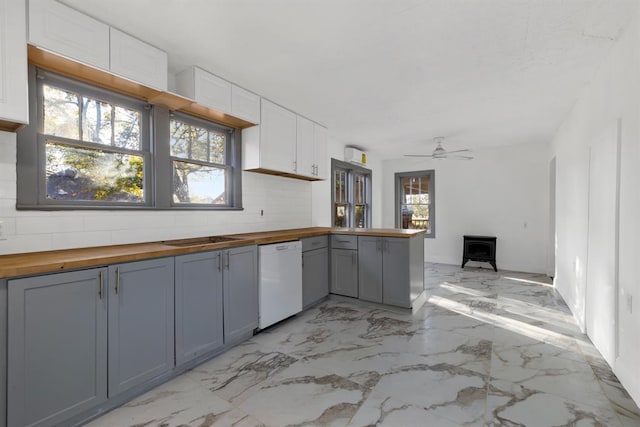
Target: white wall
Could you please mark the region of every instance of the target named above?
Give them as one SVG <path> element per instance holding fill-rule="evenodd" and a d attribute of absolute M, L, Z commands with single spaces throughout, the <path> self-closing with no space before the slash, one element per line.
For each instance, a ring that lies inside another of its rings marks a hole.
<path fill-rule="evenodd" d="M 639 260 L 640 182 L 640 129 L 638 121 L 640 117 L 640 44 L 638 24 L 639 17 L 637 13 L 632 24 L 613 48 L 590 83 L 583 91 L 574 108 L 557 132 L 552 145 L 552 155 L 557 157 L 557 181 L 556 216 L 558 249 L 555 284 L 596 346 L 613 367 L 614 371 L 636 402 L 640 402 L 640 376 L 637 369 L 640 356 L 640 266 Z M 628 304 L 627 296 L 635 299 L 631 308 Z M 616 352 L 616 328 L 619 334 L 619 344 Z M 616 191 L 619 191 L 619 206 L 616 199 Z M 619 239 L 615 232 L 619 222 Z"/>
<path fill-rule="evenodd" d="M 312 183 L 312 222 L 313 226 L 331 226 L 331 177 L 325 181 L 321 181 Z M 367 153 L 367 164 L 365 167 L 372 171 L 372 227 L 380 227 L 382 222 L 382 208 L 383 204 L 382 185 L 383 176 L 381 162 L 375 153 Z M 344 149 L 346 145 L 330 138 L 328 144 L 329 158 L 334 158 L 344 162 Z M 330 160 L 329 162 L 329 171 L 330 169 Z"/>
<path fill-rule="evenodd" d="M 128 243 L 207 235 L 246 232 L 311 226 L 311 182 L 247 172 L 243 174 L 243 199 L 244 211 L 163 211 L 151 212 L 129 211 L 63 211 L 53 212 L 31 211 L 16 211 L 16 140 L 14 134 L 0 132 L 0 217 L 8 239 L 0 241 L 0 254 L 6 254 L 68 248 Z M 260 216 L 260 210 L 264 210 L 264 216 Z"/>
<path fill-rule="evenodd" d="M 462 256 L 462 235 L 469 234 L 497 236 L 497 264 L 499 269 L 533 272 L 545 272 L 547 252 L 548 201 L 548 146 L 542 143 L 506 147 L 477 151 L 473 160 L 396 159 L 383 161 L 384 180 L 383 185 L 383 227 L 395 227 L 394 196 L 395 192 L 394 173 L 400 172 L 435 169 L 436 237 L 425 239 L 425 257 L 426 261 L 460 265 Z M 470 263 L 469 265 L 489 265 Z"/>

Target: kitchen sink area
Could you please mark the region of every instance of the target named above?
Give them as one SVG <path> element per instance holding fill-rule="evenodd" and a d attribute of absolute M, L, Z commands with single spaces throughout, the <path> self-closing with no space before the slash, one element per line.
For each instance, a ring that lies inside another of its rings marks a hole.
<path fill-rule="evenodd" d="M 206 237 L 202 237 L 183 239 L 163 241 L 161 243 L 168 246 L 181 247 L 199 246 L 213 244 L 230 242 L 244 240 L 237 238 L 222 236 L 208 236 Z"/>

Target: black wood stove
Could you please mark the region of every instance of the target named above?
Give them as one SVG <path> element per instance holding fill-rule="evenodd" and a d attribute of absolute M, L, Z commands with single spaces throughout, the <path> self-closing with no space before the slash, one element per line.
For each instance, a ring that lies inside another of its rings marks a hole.
<path fill-rule="evenodd" d="M 496 258 L 496 237 L 488 236 L 464 235 L 463 255 L 462 262 L 462 269 L 469 260 L 484 262 L 489 262 L 497 273 Z"/>

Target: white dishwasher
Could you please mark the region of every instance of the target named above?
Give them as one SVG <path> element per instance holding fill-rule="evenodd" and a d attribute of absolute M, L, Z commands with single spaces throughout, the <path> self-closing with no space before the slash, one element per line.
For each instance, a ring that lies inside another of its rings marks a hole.
<path fill-rule="evenodd" d="M 302 245 L 300 241 L 293 241 L 259 246 L 259 328 L 262 329 L 298 313 L 302 310 Z"/>

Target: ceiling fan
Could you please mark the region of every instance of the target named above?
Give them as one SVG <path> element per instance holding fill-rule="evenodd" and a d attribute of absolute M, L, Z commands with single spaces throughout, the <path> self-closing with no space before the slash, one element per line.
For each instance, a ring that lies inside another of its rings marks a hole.
<path fill-rule="evenodd" d="M 404 157 L 426 157 L 436 159 L 447 159 L 466 160 L 470 160 L 474 158 L 473 154 L 470 150 L 466 149 L 449 151 L 445 150 L 443 146 L 444 137 L 435 137 L 434 140 L 436 146 L 432 154 L 408 154 Z"/>

